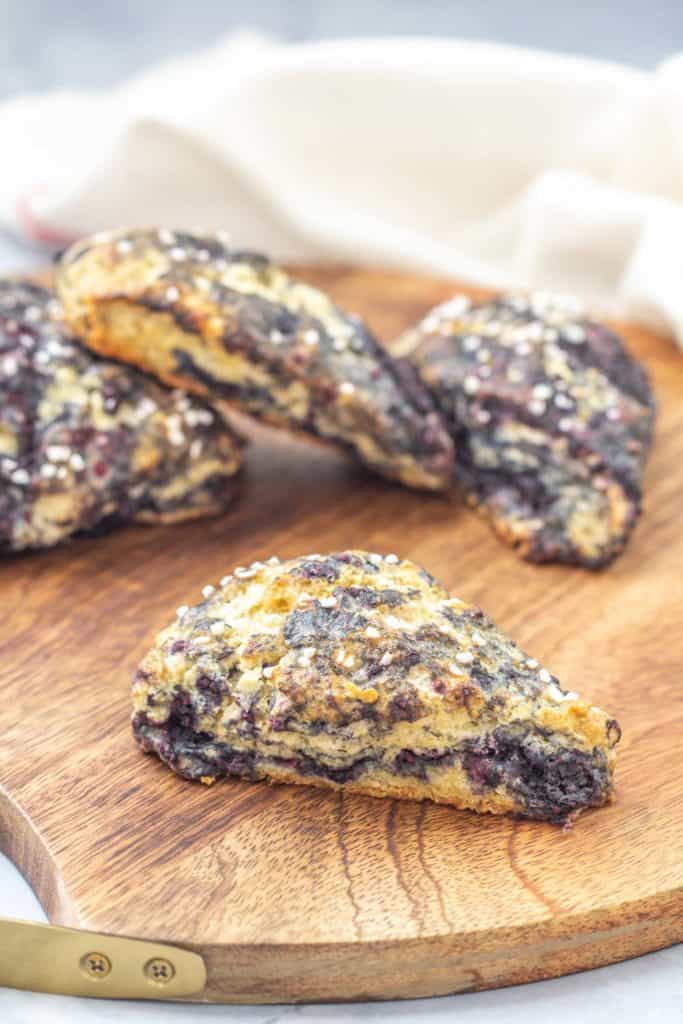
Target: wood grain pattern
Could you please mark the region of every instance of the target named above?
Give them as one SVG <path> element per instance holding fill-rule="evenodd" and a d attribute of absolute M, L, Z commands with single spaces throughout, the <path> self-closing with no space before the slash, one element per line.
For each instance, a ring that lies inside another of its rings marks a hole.
<path fill-rule="evenodd" d="M 185 944 L 205 955 L 209 974 L 206 1000 L 264 1002 L 421 996 L 528 981 L 618 960 L 683 939 L 683 656 L 682 643 L 683 359 L 669 340 L 628 328 L 628 342 L 652 372 L 660 409 L 655 447 L 646 478 L 646 511 L 624 556 L 605 573 L 523 564 L 457 499 L 408 492 L 371 477 L 333 452 L 251 425 L 241 502 L 222 519 L 165 528 L 139 527 L 43 553 L 7 559 L 1 569 L 0 844 L 29 879 L 53 922 Z M 396 551 L 427 566 L 461 597 L 481 604 L 499 624 L 572 686 L 618 716 L 623 727 L 615 805 L 584 815 L 568 834 L 549 825 L 475 816 L 439 806 L 373 800 L 310 789 L 228 781 L 207 789 L 181 781 L 153 758 L 144 758 L 132 741 L 129 726 L 129 684 L 134 667 L 177 605 L 198 599 L 200 587 L 238 563 L 353 546 Z M 336 268 L 305 272 L 346 307 L 366 315 L 383 338 L 390 338 L 455 289 L 453 284 L 392 272 Z"/>

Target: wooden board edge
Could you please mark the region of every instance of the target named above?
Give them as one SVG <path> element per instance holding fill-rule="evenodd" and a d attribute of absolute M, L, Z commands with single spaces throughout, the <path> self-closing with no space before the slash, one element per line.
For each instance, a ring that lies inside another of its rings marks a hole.
<path fill-rule="evenodd" d="M 445 934 L 389 942 L 272 944 L 181 944 L 204 957 L 208 974 L 207 988 L 198 1001 L 209 1003 L 262 1004 L 365 1001 L 434 997 L 522 984 L 556 977 L 619 962 L 683 941 L 683 887 L 620 906 L 594 909 L 590 914 L 550 917 L 533 924 L 509 929 L 458 935 Z M 32 888 L 52 924 L 81 927 L 40 834 L 0 786 L 0 850 L 9 857 Z M 154 936 L 158 942 L 170 942 L 168 935 Z"/>
<path fill-rule="evenodd" d="M 191 947 L 204 956 L 208 972 L 207 988 L 201 1002 L 260 1004 L 398 1000 L 442 996 L 518 985 L 562 976 L 627 960 L 683 941 L 683 889 L 671 901 L 658 896 L 627 911 L 616 907 L 608 917 L 596 912 L 580 920 L 572 916 L 560 922 L 549 921 L 508 931 L 502 940 L 500 933 L 437 937 L 386 943 L 334 946 L 230 946 Z"/>

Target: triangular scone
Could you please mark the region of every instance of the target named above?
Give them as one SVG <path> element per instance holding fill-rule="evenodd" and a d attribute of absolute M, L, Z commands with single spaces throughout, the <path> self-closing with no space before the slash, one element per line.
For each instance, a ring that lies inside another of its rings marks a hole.
<path fill-rule="evenodd" d="M 48 291 L 29 282 L 0 279 L 0 550 L 49 547 L 81 531 L 99 530 L 125 521 L 172 522 L 220 512 L 233 500 L 243 444 L 219 415 L 198 399 L 165 389 L 135 369 L 98 358 L 85 349 L 62 327 L 56 298 Z"/>
<path fill-rule="evenodd" d="M 501 297 L 478 305 L 461 296 L 431 311 L 425 319 L 397 342 L 397 351 L 413 360 L 449 422 L 458 450 L 457 474 L 470 500 L 488 516 L 498 535 L 531 561 L 557 561 L 597 568 L 611 561 L 623 548 L 639 515 L 643 469 L 652 436 L 654 401 L 647 376 L 613 332 L 585 316 L 574 303 L 543 295 Z"/>
<path fill-rule="evenodd" d="M 375 796 L 429 799 L 463 808 L 563 822 L 584 808 L 602 805 L 611 797 L 615 746 L 621 733 L 615 720 L 574 694 L 564 692 L 550 673 L 522 651 L 479 610 L 453 597 L 426 572 L 410 561 L 359 551 L 252 564 L 205 588 L 200 605 L 179 608 L 175 621 L 160 634 L 139 668 L 133 690 L 133 730 L 143 750 L 156 753 L 179 775 L 208 782 L 225 775 L 334 787 Z"/>
<path fill-rule="evenodd" d="M 147 370 L 168 384 L 184 387 L 213 403 L 230 404 L 269 423 L 301 431 L 344 446 L 375 471 L 410 486 L 431 489 L 447 488 L 452 476 L 453 445 L 447 429 L 412 364 L 391 359 L 359 320 L 342 312 L 321 292 L 291 278 L 262 255 L 229 249 L 216 237 L 158 230 L 99 236 L 77 243 L 63 257 L 58 268 L 58 288 L 68 322 L 91 349 Z"/>

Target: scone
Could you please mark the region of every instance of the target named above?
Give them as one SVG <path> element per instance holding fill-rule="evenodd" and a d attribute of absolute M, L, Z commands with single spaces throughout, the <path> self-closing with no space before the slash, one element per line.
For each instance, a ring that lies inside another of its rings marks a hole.
<path fill-rule="evenodd" d="M 153 752 L 182 777 L 210 782 L 225 775 L 338 788 L 371 796 L 428 799 L 462 808 L 564 822 L 583 809 L 609 801 L 619 724 L 602 711 L 559 686 L 555 677 L 517 647 L 478 609 L 450 596 L 427 572 L 410 562 L 358 550 L 250 565 L 204 588 L 201 604 L 179 608 L 174 622 L 161 632 L 139 668 L 133 688 L 133 730 L 144 751 Z"/>
<path fill-rule="evenodd" d="M 391 359 L 359 320 L 342 312 L 320 291 L 294 280 L 262 255 L 228 249 L 218 238 L 161 230 L 121 233 L 82 240 L 65 253 L 58 268 L 58 288 L 70 326 L 93 351 L 139 366 L 165 382 L 197 393 L 213 404 L 228 403 L 271 424 L 289 427 L 344 446 L 375 471 L 414 488 L 444 489 L 451 479 L 453 455 L 451 438 L 412 365 Z"/>
<path fill-rule="evenodd" d="M 653 430 L 654 400 L 646 373 L 627 352 L 617 334 L 583 315 L 573 303 L 542 295 L 504 297 L 476 305 L 461 296 L 437 308 L 397 342 L 397 351 L 413 360 L 449 422 L 458 448 L 457 474 L 471 502 L 488 516 L 497 534 L 531 561 L 574 563 L 595 569 L 608 563 L 622 551 L 640 512 L 642 474 Z"/>
<path fill-rule="evenodd" d="M 220 512 L 233 498 L 242 442 L 219 416 L 199 400 L 163 388 L 136 370 L 97 358 L 78 344 L 60 325 L 58 304 L 51 293 L 29 282 L 0 281 L 0 549 L 18 550 L 51 546 L 78 532 L 104 528 L 126 520 L 169 522 Z"/>

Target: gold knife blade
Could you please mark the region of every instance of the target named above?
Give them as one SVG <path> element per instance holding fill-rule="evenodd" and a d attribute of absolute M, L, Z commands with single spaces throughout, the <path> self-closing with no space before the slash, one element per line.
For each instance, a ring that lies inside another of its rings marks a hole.
<path fill-rule="evenodd" d="M 121 936 L 17 920 L 0 918 L 0 986 L 49 993 L 119 999 L 181 999 L 199 995 L 206 985 L 206 967 L 200 954 L 176 946 Z"/>

